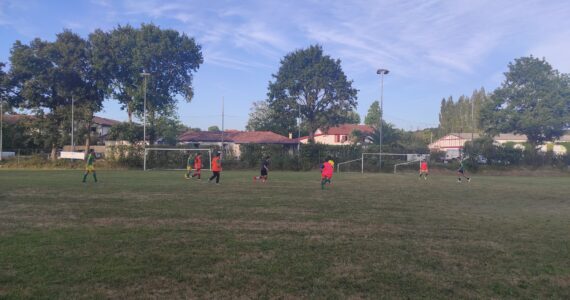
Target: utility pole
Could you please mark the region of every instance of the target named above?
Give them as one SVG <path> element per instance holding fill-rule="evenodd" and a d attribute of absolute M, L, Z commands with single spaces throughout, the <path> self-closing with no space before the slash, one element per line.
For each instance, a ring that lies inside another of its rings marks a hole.
<path fill-rule="evenodd" d="M 385 75 L 389 74 L 389 70 L 385 69 L 377 69 L 377 74 L 381 76 L 381 93 L 380 110 L 380 114 L 379 135 L 380 133 L 379 140 L 379 153 L 380 151 L 379 158 L 380 170 L 381 172 L 382 164 L 382 140 L 383 132 L 382 134 L 383 113 L 383 81 L 384 75 Z"/>

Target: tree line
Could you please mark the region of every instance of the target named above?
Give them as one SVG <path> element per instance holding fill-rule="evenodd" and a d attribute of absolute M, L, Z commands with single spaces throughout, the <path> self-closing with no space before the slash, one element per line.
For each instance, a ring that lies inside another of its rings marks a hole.
<path fill-rule="evenodd" d="M 174 30 L 162 29 L 152 24 L 143 24 L 138 28 L 130 26 L 119 26 L 109 31 L 95 30 L 85 39 L 68 29 L 56 35 L 55 41 L 47 41 L 37 38 L 26 44 L 18 40 L 13 44 L 10 54 L 10 69 L 6 72 L 2 72 L 2 96 L 8 109 L 16 107 L 30 111 L 34 114 L 33 123 L 39 147 L 51 149 L 52 159 L 57 149 L 69 142 L 69 133 L 71 129 L 71 108 L 73 103 L 75 117 L 78 127 L 77 135 L 82 137 L 88 148 L 91 138 L 91 124 L 94 114 L 102 110 L 104 98 L 116 99 L 127 113 L 130 124 L 133 116 L 142 117 L 144 108 L 143 97 L 144 93 L 142 72 L 148 73 L 147 102 L 146 106 L 149 125 L 148 139 L 152 143 L 156 138 L 156 124 L 166 119 L 175 117 L 177 96 L 190 102 L 194 94 L 192 85 L 193 75 L 203 62 L 201 47 L 194 39 Z"/>
<path fill-rule="evenodd" d="M 529 56 L 516 59 L 508 64 L 508 71 L 504 73 L 505 78 L 499 87 L 491 93 L 487 94 L 483 88 L 475 91 L 471 97 L 461 96 L 455 103 L 451 97 L 441 100 L 439 119 L 439 134 L 443 135 L 453 132 L 478 132 L 490 137 L 503 133 L 512 133 L 526 135 L 533 151 L 539 146 L 546 142 L 552 142 L 564 135 L 570 128 L 570 76 L 555 69 L 544 59 Z"/>

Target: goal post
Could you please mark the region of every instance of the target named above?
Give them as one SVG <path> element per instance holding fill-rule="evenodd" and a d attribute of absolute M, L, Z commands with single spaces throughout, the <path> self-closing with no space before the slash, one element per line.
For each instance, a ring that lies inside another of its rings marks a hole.
<path fill-rule="evenodd" d="M 420 161 L 421 159 L 425 159 L 430 156 L 428 154 L 406 153 L 361 153 L 361 173 L 364 173 L 366 169 L 379 171 L 382 167 L 378 165 L 381 161 L 383 167 L 392 167 L 397 168 L 396 165 L 404 165 L 410 162 Z M 380 157 L 382 158 L 380 161 Z M 375 165 L 375 167 L 371 167 Z"/>
<path fill-rule="evenodd" d="M 202 170 L 211 170 L 212 151 L 211 149 L 187 148 L 145 148 L 144 151 L 143 166 L 143 170 L 186 170 L 187 159 L 190 154 L 202 153 Z"/>

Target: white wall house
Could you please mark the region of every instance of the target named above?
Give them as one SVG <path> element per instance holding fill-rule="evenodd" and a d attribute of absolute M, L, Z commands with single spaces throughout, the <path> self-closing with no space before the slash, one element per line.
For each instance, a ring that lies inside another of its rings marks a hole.
<path fill-rule="evenodd" d="M 330 145 L 349 145 L 354 143 L 352 134 L 356 129 L 366 135 L 371 135 L 375 130 L 371 127 L 366 125 L 348 124 L 344 124 L 334 127 L 328 128 L 328 130 L 321 129 L 317 129 L 314 135 L 315 143 Z M 300 142 L 305 144 L 309 142 L 309 137 L 301 137 L 299 140 Z M 359 142 L 365 142 L 366 138 Z"/>
<path fill-rule="evenodd" d="M 471 141 L 473 137 L 475 140 L 481 136 L 477 133 L 472 134 L 470 133 L 451 133 L 428 145 L 428 147 L 432 152 L 437 151 L 445 152 L 450 154 L 448 158 L 454 158 L 458 157 L 466 142 Z M 520 135 L 509 133 L 505 134 L 501 134 L 493 138 L 496 145 L 503 145 L 507 143 L 515 143 L 514 148 L 524 149 L 524 145 L 527 141 L 526 135 Z M 556 154 L 565 154 L 567 150 L 564 146 L 553 144 L 553 152 Z M 554 142 L 570 142 L 570 134 L 566 134 L 556 141 Z M 541 146 L 541 151 L 546 152 L 547 148 L 547 144 Z"/>

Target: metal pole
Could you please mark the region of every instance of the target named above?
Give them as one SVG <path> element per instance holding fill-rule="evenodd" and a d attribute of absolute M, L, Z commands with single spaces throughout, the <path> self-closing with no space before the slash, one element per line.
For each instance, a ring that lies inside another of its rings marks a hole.
<path fill-rule="evenodd" d="M 224 97 L 222 97 L 222 124 L 221 141 L 221 155 L 220 160 L 223 160 L 224 146 L 224 111 Z"/>
<path fill-rule="evenodd" d="M 383 113 L 383 79 L 384 75 L 389 73 L 389 70 L 385 69 L 378 69 L 377 72 L 381 77 L 381 91 L 380 112 L 380 118 L 379 131 L 380 135 L 379 140 L 379 145 L 380 151 L 379 149 L 380 154 L 379 155 L 380 170 L 381 172 L 382 164 L 382 133 Z"/>
<path fill-rule="evenodd" d="M 300 141 L 301 123 L 301 106 L 299 103 L 299 107 L 298 111 L 299 113 L 298 122 L 298 151 L 300 154 L 300 147 L 301 139 Z"/>
<path fill-rule="evenodd" d="M 142 75 L 144 79 L 143 85 L 144 87 L 144 101 L 143 105 L 144 109 L 143 116 L 143 148 L 145 148 L 143 160 L 143 170 L 147 171 L 146 170 L 146 158 L 147 154 L 146 147 L 146 126 L 147 112 L 146 108 L 147 96 L 147 79 L 149 75 L 151 74 L 144 71 L 139 75 Z"/>
<path fill-rule="evenodd" d="M 380 135 L 379 140 L 379 153 L 380 151 L 379 160 L 380 170 L 381 172 L 382 164 L 382 147 L 383 133 L 382 135 L 383 127 L 383 78 L 384 74 L 382 71 L 381 76 L 381 93 L 380 112 L 380 118 L 379 131 Z"/>
<path fill-rule="evenodd" d="M 72 152 L 75 152 L 74 135 L 74 97 L 72 95 L 71 99 L 72 105 L 71 109 L 72 111 L 71 130 L 71 140 Z"/>
<path fill-rule="evenodd" d="M 4 99 L 2 98 L 0 98 L 0 161 L 2 161 L 3 143 L 3 107 Z"/>
<path fill-rule="evenodd" d="M 475 127 L 474 116 L 474 103 L 475 99 L 471 99 L 471 107 L 472 127 L 472 132 L 471 141 L 473 144 L 474 136 Z"/>

